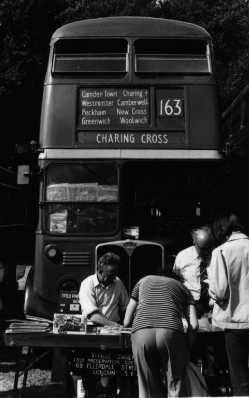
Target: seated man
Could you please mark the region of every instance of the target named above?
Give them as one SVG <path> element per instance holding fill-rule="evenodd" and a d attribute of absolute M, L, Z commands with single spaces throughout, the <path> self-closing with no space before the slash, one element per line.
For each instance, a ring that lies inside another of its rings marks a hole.
<path fill-rule="evenodd" d="M 82 313 L 90 320 L 100 326 L 119 326 L 122 320 L 121 317 L 125 312 L 128 301 L 128 293 L 123 283 L 117 276 L 120 259 L 118 255 L 108 252 L 101 256 L 98 261 L 96 274 L 92 274 L 82 281 L 79 293 L 79 300 L 81 305 Z M 91 382 L 89 377 L 83 380 L 89 385 L 87 387 L 89 395 L 96 396 L 96 391 L 91 391 L 96 385 L 96 379 Z M 109 390 L 110 382 L 110 377 L 100 377 L 100 384 L 105 390 Z"/>

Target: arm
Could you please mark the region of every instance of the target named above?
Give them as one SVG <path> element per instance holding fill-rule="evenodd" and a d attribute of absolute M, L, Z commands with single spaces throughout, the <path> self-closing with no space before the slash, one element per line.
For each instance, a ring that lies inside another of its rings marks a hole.
<path fill-rule="evenodd" d="M 176 274 L 178 274 L 176 275 L 180 274 L 180 268 L 179 261 L 179 257 L 180 256 L 176 255 L 175 260 L 172 271 Z"/>
<path fill-rule="evenodd" d="M 188 325 L 187 336 L 190 349 L 193 345 L 196 339 L 196 335 L 199 327 L 198 321 L 196 313 L 195 305 L 193 304 L 189 304 L 187 308 L 187 317 Z"/>
<path fill-rule="evenodd" d="M 173 279 L 179 280 L 182 283 L 186 282 L 185 281 L 185 279 L 183 275 L 181 264 L 181 262 L 179 258 L 180 257 L 179 254 L 175 257 L 175 260 L 172 271 L 172 275 Z"/>
<path fill-rule="evenodd" d="M 188 319 L 189 328 L 193 331 L 197 331 L 198 329 L 198 321 L 196 313 L 196 309 L 194 304 L 189 304 L 187 311 L 188 315 L 187 321 Z"/>
<path fill-rule="evenodd" d="M 124 327 L 129 327 L 130 323 L 131 324 L 135 311 L 137 307 L 137 301 L 132 298 L 131 298 L 126 309 L 126 311 L 124 319 L 124 324 L 123 322 Z"/>
<path fill-rule="evenodd" d="M 120 281 L 120 285 L 121 289 L 120 294 L 119 307 L 120 315 L 120 319 L 123 320 L 125 313 L 129 300 L 128 294 L 126 289 L 122 281 Z"/>
<path fill-rule="evenodd" d="M 116 322 L 112 321 L 108 319 L 103 315 L 99 312 L 96 311 L 96 312 L 89 315 L 88 318 L 88 319 L 97 324 L 101 326 L 121 326 Z"/>
<path fill-rule="evenodd" d="M 229 292 L 229 287 L 228 283 L 227 270 L 224 256 L 221 249 L 215 249 L 212 254 L 211 262 L 207 270 L 209 282 L 209 294 L 212 299 L 219 304 L 220 304 L 226 300 Z"/>

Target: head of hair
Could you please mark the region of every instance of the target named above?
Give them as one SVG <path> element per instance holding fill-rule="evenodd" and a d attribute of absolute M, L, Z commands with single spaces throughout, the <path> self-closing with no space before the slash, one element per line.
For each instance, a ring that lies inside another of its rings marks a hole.
<path fill-rule="evenodd" d="M 219 244 L 220 244 L 226 241 L 229 236 L 234 232 L 244 232 L 244 228 L 240 221 L 238 216 L 234 213 L 226 213 L 216 218 L 213 224 L 213 232 L 214 236 L 218 243 Z"/>
<path fill-rule="evenodd" d="M 103 267 L 110 265 L 117 267 L 120 265 L 120 257 L 116 254 L 112 252 L 108 252 L 104 254 L 99 258 L 97 265 L 97 269 L 98 271 L 103 269 Z"/>
<path fill-rule="evenodd" d="M 193 230 L 192 231 L 192 235 L 193 243 L 195 246 L 197 251 L 200 258 L 207 263 L 210 261 L 212 251 L 215 245 L 214 243 L 214 239 L 211 228 L 209 226 L 205 225 L 200 227 Z"/>
<path fill-rule="evenodd" d="M 212 249 L 214 241 L 211 229 L 209 226 L 203 225 L 205 226 L 201 226 L 192 230 L 192 236 L 194 245 L 199 249 Z"/>

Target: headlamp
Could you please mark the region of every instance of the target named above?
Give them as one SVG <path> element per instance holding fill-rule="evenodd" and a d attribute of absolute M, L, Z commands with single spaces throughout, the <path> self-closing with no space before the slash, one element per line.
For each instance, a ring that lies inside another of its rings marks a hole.
<path fill-rule="evenodd" d="M 59 249 L 53 244 L 49 244 L 44 247 L 45 256 L 46 254 L 47 258 L 55 262 L 57 262 L 59 261 L 61 257 L 61 253 Z"/>

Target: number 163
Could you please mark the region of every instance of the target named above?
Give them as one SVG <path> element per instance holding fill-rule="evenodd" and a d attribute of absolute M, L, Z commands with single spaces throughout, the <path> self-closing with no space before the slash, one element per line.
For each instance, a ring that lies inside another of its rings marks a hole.
<path fill-rule="evenodd" d="M 176 116 L 182 116 L 183 114 L 183 103 L 182 99 L 176 98 L 174 99 L 160 99 L 160 101 L 159 106 L 160 104 L 159 112 L 159 116 L 163 117 Z"/>

